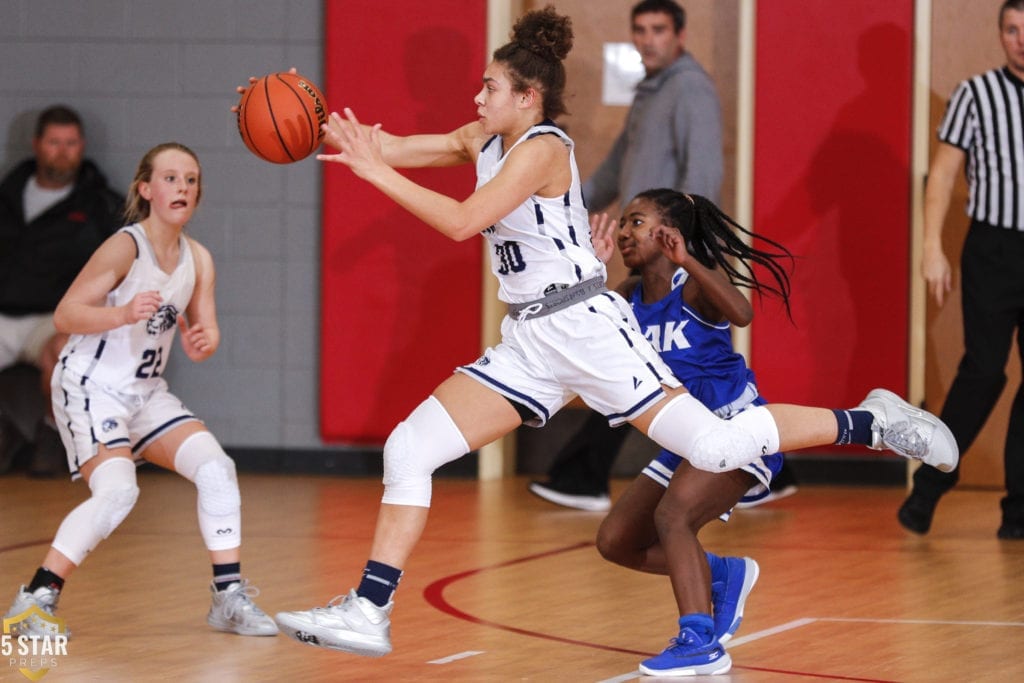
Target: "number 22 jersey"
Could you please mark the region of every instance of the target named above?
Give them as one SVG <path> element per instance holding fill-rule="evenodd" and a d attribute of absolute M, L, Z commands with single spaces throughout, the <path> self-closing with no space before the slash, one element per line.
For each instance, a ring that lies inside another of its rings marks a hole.
<path fill-rule="evenodd" d="M 150 318 L 95 334 L 76 334 L 71 336 L 62 353 L 58 371 L 74 374 L 83 384 L 90 382 L 108 391 L 124 394 L 144 396 L 166 385 L 161 376 L 169 359 L 179 316 L 183 315 L 192 297 L 195 283 L 195 267 L 191 247 L 183 233 L 179 238 L 179 259 L 173 271 L 167 274 L 160 267 L 142 226 L 134 223 L 119 230 L 131 236 L 136 246 L 136 257 L 124 280 L 106 296 L 106 306 L 123 306 L 137 294 L 147 291 L 160 291 L 161 306 Z"/>

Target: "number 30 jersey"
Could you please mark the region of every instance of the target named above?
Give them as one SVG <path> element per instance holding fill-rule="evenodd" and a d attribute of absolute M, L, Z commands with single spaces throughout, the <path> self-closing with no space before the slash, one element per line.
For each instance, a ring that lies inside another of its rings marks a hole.
<path fill-rule="evenodd" d="M 136 257 L 124 280 L 106 296 L 106 306 L 121 306 L 127 304 L 138 293 L 157 290 L 161 297 L 160 309 L 148 319 L 95 334 L 76 334 L 71 336 L 62 353 L 58 371 L 74 374 L 82 383 L 91 382 L 109 391 L 124 394 L 145 396 L 165 384 L 161 376 L 169 359 L 179 316 L 183 315 L 192 297 L 195 281 L 195 268 L 192 252 L 186 237 L 182 234 L 179 239 L 180 254 L 177 265 L 171 273 L 162 271 L 141 225 L 133 224 L 119 230 L 130 235 L 136 243 Z"/>
<path fill-rule="evenodd" d="M 580 180 L 573 149 L 574 143 L 563 131 L 548 120 L 532 127 L 503 154 L 501 136 L 493 136 L 480 152 L 476 164 L 478 189 L 499 173 L 511 152 L 520 144 L 538 135 L 556 135 L 568 148 L 572 182 L 564 195 L 549 198 L 533 195 L 494 225 L 484 230 L 483 235 L 489 244 L 492 270 L 499 281 L 499 299 L 507 303 L 521 303 L 537 299 L 549 293 L 605 274 L 605 265 L 595 256 L 591 242 L 587 211 L 583 200 Z"/>

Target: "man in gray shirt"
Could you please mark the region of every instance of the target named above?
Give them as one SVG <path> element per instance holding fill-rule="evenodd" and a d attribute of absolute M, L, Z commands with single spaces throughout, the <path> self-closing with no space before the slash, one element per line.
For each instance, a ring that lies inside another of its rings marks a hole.
<path fill-rule="evenodd" d="M 702 195 L 718 204 L 723 171 L 722 136 L 720 104 L 714 84 L 706 72 L 685 49 L 685 11 L 672 0 L 644 0 L 633 7 L 631 17 L 633 42 L 641 56 L 646 75 L 638 85 L 624 128 L 608 156 L 582 189 L 590 211 L 602 211 L 617 199 L 624 204 L 641 191 L 661 187 Z"/>
<path fill-rule="evenodd" d="M 583 196 L 591 213 L 605 210 L 618 200 L 623 206 L 642 190 L 665 187 L 703 196 L 718 204 L 723 171 L 721 110 L 717 93 L 711 78 L 685 49 L 685 10 L 672 0 L 642 0 L 631 9 L 632 40 L 642 59 L 646 74 L 637 87 L 625 126 L 606 159 L 583 187 Z M 556 504 L 588 510 L 609 510 L 608 482 L 614 459 L 629 432 L 628 428 L 610 429 L 606 417 L 592 411 L 583 425 L 556 457 L 549 470 L 549 482 L 531 482 L 530 491 Z"/>

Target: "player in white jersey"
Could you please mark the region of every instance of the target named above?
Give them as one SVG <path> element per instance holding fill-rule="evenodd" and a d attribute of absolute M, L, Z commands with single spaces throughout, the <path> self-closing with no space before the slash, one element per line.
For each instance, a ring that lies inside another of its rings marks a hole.
<path fill-rule="evenodd" d="M 136 223 L 120 229 L 133 239 L 136 256 L 128 273 L 118 286 L 107 294 L 105 304 L 111 307 L 126 306 L 136 296 L 153 290 L 160 293 L 159 309 L 143 324 L 124 325 L 96 334 L 73 334 L 61 354 L 60 362 L 63 375 L 90 381 L 96 385 L 123 394 L 145 397 L 167 389 L 162 373 L 165 359 L 169 358 L 178 322 L 192 298 L 196 275 L 193 254 L 187 238 L 181 234 L 175 247 L 180 257 L 169 274 L 163 270 L 142 225 Z M 82 450 L 91 456 L 91 442 Z"/>
<path fill-rule="evenodd" d="M 88 554 L 126 518 L 137 500 L 136 461 L 145 460 L 180 474 L 196 484 L 199 528 L 213 563 L 212 604 L 206 620 L 214 629 L 246 635 L 276 635 L 276 624 L 251 601 L 258 591 L 240 576 L 240 498 L 234 464 L 204 425 L 170 392 L 162 376 L 177 329 L 181 332 L 182 348 L 191 361 L 202 362 L 214 354 L 220 342 L 214 295 L 215 271 L 210 251 L 183 233 L 202 195 L 200 168 L 196 155 L 180 143 L 165 143 L 152 148 L 141 161 L 129 191 L 125 227 L 103 243 L 80 272 L 57 307 L 54 318 L 58 331 L 70 335 L 52 379 L 54 412 L 74 478 L 85 478 L 92 496 L 65 516 L 40 568 L 28 584 L 21 587 L 5 618 L 12 618 L 20 632 L 42 636 L 46 625 L 30 617 L 33 606 L 52 615 L 66 579 Z"/>
<path fill-rule="evenodd" d="M 605 289 L 603 266 L 593 252 L 571 141 L 550 122 L 564 112 L 565 69 L 562 62 L 572 46 L 571 22 L 550 7 L 525 14 L 516 22 L 510 42 L 495 51 L 475 100 L 478 119 L 447 134 L 396 136 L 360 123 L 351 110 L 330 115 L 325 140 L 340 153 L 317 155 L 320 160 L 342 163 L 436 230 L 457 241 L 483 232 L 492 250 L 492 268 L 510 312 L 502 324 L 502 342 L 440 384 L 390 435 L 384 447 L 384 492 L 369 560 L 358 588 L 326 607 L 277 614 L 282 631 L 303 643 L 378 657 L 391 651 L 390 614 L 401 571 L 425 526 L 431 495 L 433 470 L 510 432 L 523 423 L 539 425 L 577 395 L 615 424 L 627 421 L 698 468 L 719 472 L 738 468 L 767 453 L 824 444 L 851 437 L 830 409 L 776 405 L 754 408 L 729 421 L 722 420 L 687 393 L 637 327 L 629 307 L 620 296 Z M 856 426 L 856 439 L 899 449 L 903 454 L 953 468 L 959 454 L 942 423 L 893 396 L 870 398 L 872 424 Z M 475 162 L 481 184 L 463 201 L 431 191 L 397 172 L 396 167 L 449 166 Z"/>

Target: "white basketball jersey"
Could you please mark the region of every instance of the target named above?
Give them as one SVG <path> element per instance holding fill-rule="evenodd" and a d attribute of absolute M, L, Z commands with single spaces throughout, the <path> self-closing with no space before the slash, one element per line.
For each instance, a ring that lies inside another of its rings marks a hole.
<path fill-rule="evenodd" d="M 476 164 L 478 189 L 498 174 L 512 149 L 530 138 L 543 134 L 556 134 L 568 148 L 572 178 L 569 190 L 561 197 L 547 198 L 534 195 L 494 225 L 482 231 L 490 246 L 491 267 L 499 282 L 499 298 L 508 303 L 519 303 L 537 299 L 552 291 L 579 283 L 597 276 L 606 277 L 605 265 L 594 255 L 587 212 L 583 201 L 579 176 L 573 150 L 574 142 L 549 120 L 531 127 L 503 156 L 500 136 L 492 137 L 480 152 Z"/>
<path fill-rule="evenodd" d="M 124 394 L 146 395 L 165 384 L 161 376 L 169 359 L 177 325 L 177 317 L 183 314 L 192 297 L 195 281 L 195 268 L 191 249 L 185 235 L 180 235 L 180 258 L 173 272 L 165 273 L 160 267 L 142 227 L 136 223 L 120 230 L 131 235 L 137 246 L 136 258 L 124 280 L 106 296 L 107 306 L 120 306 L 126 304 L 139 292 L 155 290 L 161 293 L 161 307 L 150 319 L 112 329 L 98 334 L 72 335 L 63 351 L 60 366 L 64 372 L 71 372 L 84 383 L 90 381 L 108 390 Z"/>

